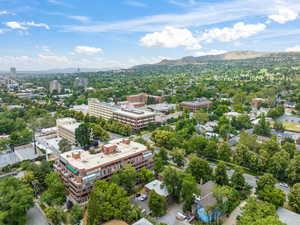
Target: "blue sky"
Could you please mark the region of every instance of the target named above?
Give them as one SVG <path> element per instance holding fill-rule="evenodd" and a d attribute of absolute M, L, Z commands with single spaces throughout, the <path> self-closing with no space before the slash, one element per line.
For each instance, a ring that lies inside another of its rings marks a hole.
<path fill-rule="evenodd" d="M 101 68 L 128 67 L 139 64 L 157 62 L 165 58 L 178 58 L 189 55 L 198 56 L 210 54 L 218 54 L 234 50 L 281 51 L 300 51 L 300 0 L 294 0 L 83 0 L 0 0 L 0 70 L 7 70 L 13 65 L 19 70 L 39 70 L 70 67 Z"/>

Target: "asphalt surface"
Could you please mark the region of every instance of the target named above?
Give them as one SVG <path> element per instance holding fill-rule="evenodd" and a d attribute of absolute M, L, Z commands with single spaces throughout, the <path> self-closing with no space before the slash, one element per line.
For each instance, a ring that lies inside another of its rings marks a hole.
<path fill-rule="evenodd" d="M 27 221 L 26 225 L 49 225 L 49 224 L 46 217 L 43 215 L 39 208 L 35 205 L 27 212 Z"/>

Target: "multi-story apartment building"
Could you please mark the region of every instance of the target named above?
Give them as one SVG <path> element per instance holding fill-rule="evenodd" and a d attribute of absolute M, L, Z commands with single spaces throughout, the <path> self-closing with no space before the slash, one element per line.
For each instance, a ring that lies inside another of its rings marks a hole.
<path fill-rule="evenodd" d="M 88 102 L 88 111 L 89 115 L 99 117 L 101 117 L 105 119 L 112 119 L 128 125 L 132 126 L 132 128 L 136 130 L 144 128 L 150 123 L 154 123 L 155 121 L 155 113 L 151 112 L 134 109 L 124 108 L 119 107 L 111 103 L 106 103 L 100 102 L 96 99 L 89 99 Z"/>
<path fill-rule="evenodd" d="M 74 87 L 80 87 L 87 88 L 88 83 L 88 79 L 87 78 L 83 78 L 77 77 L 76 79 L 75 77 L 74 83 Z"/>
<path fill-rule="evenodd" d="M 90 98 L 89 100 L 88 98 L 88 112 L 90 116 L 102 117 L 103 118 L 108 120 L 113 118 L 113 111 L 116 110 L 116 106 L 112 105 L 114 104 L 101 102 L 99 100 L 94 98 Z"/>
<path fill-rule="evenodd" d="M 113 119 L 125 124 L 130 125 L 133 129 L 137 130 L 142 129 L 147 127 L 149 123 L 154 123 L 155 121 L 155 113 L 151 112 L 138 110 L 134 109 L 130 109 L 122 108 L 124 109 L 119 109 L 114 111 L 113 114 Z"/>
<path fill-rule="evenodd" d="M 75 150 L 67 152 L 61 154 L 59 159 L 56 160 L 54 166 L 55 170 L 59 172 L 63 180 L 70 199 L 82 204 L 87 201 L 89 192 L 91 191 L 94 181 L 102 179 L 106 179 L 123 168 L 125 164 L 130 164 L 138 170 L 142 168 L 151 168 L 153 163 L 153 157 L 152 152 L 148 150 L 146 146 L 136 142 L 131 141 L 128 139 L 116 139 L 100 147 L 101 151 L 96 154 L 92 154 L 88 151 L 80 150 Z"/>
<path fill-rule="evenodd" d="M 79 127 L 80 123 L 76 122 L 76 120 L 72 118 L 61 118 L 63 119 L 58 119 L 56 120 L 57 132 L 57 136 L 64 138 L 70 142 L 70 143 L 74 144 L 76 143 L 75 130 Z"/>
<path fill-rule="evenodd" d="M 60 93 L 61 91 L 61 85 L 58 80 L 54 80 L 50 82 L 49 86 L 49 90 L 52 94 L 53 91 L 57 91 L 57 93 Z"/>

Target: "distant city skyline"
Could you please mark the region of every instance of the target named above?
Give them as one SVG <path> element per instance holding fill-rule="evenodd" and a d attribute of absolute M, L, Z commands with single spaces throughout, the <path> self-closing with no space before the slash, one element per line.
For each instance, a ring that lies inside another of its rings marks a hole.
<path fill-rule="evenodd" d="M 300 51 L 300 0 L 154 0 L 130 0 L 108 1 L 91 0 L 87 2 L 79 0 L 32 0 L 28 1 L 6 0 L 0 0 L 0 45 L 1 49 L 0 58 L 0 71 L 9 71 L 11 67 L 16 67 L 18 71 L 23 71 L 71 68 L 125 68 L 135 65 L 149 63 L 155 63 L 165 58 L 180 58 L 186 56 L 200 56 L 210 54 L 218 54 L 234 50 L 277 51 Z"/>

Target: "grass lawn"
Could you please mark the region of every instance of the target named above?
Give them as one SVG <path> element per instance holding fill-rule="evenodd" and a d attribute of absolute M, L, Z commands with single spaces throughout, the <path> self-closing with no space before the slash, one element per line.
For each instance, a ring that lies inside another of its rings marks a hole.
<path fill-rule="evenodd" d="M 283 125 L 286 130 L 291 131 L 300 132 L 300 124 L 298 123 L 284 122 L 283 121 Z"/>

